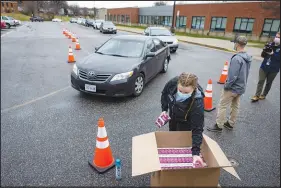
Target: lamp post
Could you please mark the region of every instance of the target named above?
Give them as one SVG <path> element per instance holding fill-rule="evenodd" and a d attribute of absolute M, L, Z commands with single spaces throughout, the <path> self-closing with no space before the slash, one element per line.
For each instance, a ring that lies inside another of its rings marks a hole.
<path fill-rule="evenodd" d="M 172 20 L 172 24 L 171 29 L 170 29 L 173 34 L 175 31 L 174 24 L 175 26 L 175 17 L 174 19 L 175 13 L 175 7 L 176 1 L 174 1 L 173 8 L 173 13 Z"/>

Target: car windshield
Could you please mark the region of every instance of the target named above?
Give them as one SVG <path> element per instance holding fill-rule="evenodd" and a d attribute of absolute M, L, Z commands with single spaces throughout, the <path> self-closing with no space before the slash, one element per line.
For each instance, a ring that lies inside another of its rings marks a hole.
<path fill-rule="evenodd" d="M 114 27 L 114 24 L 112 23 L 104 23 L 104 26 L 109 27 Z"/>
<path fill-rule="evenodd" d="M 111 39 L 108 41 L 102 46 L 98 49 L 96 53 L 107 55 L 117 56 L 124 57 L 140 57 L 142 53 L 144 44 L 145 43 L 141 41 L 129 40 L 115 39 Z"/>
<path fill-rule="evenodd" d="M 151 29 L 151 36 L 171 36 L 171 32 L 169 30 L 165 29 Z"/>

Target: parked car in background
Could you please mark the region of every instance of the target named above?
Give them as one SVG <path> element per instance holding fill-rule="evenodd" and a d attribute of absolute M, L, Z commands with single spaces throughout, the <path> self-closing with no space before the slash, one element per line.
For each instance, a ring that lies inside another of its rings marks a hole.
<path fill-rule="evenodd" d="M 12 17 L 9 16 L 10 19 L 12 20 L 16 23 L 16 27 L 18 25 L 21 25 L 21 21 L 17 20 Z"/>
<path fill-rule="evenodd" d="M 70 21 L 70 23 L 77 23 L 77 18 L 71 18 Z"/>
<path fill-rule="evenodd" d="M 100 26 L 100 32 L 105 33 L 112 33 L 116 34 L 117 32 L 116 26 L 110 21 L 104 21 L 106 22 L 102 22 Z"/>
<path fill-rule="evenodd" d="M 144 30 L 144 35 L 149 36 L 154 36 L 161 40 L 166 44 L 169 46 L 171 52 L 173 53 L 177 51 L 179 45 L 178 42 L 177 38 L 167 29 L 163 27 L 149 27 Z"/>
<path fill-rule="evenodd" d="M 1 29 L 5 29 L 6 27 L 6 23 L 5 22 L 1 20 Z"/>
<path fill-rule="evenodd" d="M 7 16 L 1 16 L 1 21 L 4 21 L 6 25 L 6 29 L 7 27 L 8 29 L 13 26 L 15 27 L 17 25 L 15 20 L 10 18 Z"/>
<path fill-rule="evenodd" d="M 62 20 L 58 18 L 54 18 L 53 20 L 52 18 L 52 22 L 62 22 Z"/>
<path fill-rule="evenodd" d="M 86 19 L 86 26 L 89 27 L 91 27 L 89 26 L 93 27 L 94 20 L 92 19 Z"/>
<path fill-rule="evenodd" d="M 38 16 L 34 16 L 30 18 L 30 21 L 35 22 L 43 22 L 44 20 L 44 19 Z"/>
<path fill-rule="evenodd" d="M 95 20 L 94 25 L 94 29 L 98 29 L 99 31 L 101 23 L 105 21 L 103 20 Z"/>
<path fill-rule="evenodd" d="M 82 18 L 81 25 L 86 26 L 86 19 Z"/>
<path fill-rule="evenodd" d="M 77 24 L 81 24 L 82 22 L 82 18 L 78 18 L 77 20 Z"/>
<path fill-rule="evenodd" d="M 156 38 L 138 35 L 120 35 L 112 38 L 96 49 L 95 53 L 91 54 L 75 64 L 74 64 L 71 76 L 71 83 L 73 88 L 79 91 L 91 94 L 117 97 L 135 95 L 133 96 L 138 96 L 142 93 L 144 86 L 160 72 L 167 72 L 170 59 L 170 52 L 168 47 L 160 40 Z"/>

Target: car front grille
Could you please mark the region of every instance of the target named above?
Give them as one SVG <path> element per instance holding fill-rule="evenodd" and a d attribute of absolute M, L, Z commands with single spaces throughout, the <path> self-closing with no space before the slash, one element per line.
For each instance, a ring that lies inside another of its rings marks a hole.
<path fill-rule="evenodd" d="M 87 73 L 87 72 L 80 70 L 79 71 L 79 77 L 80 79 L 85 80 L 91 82 L 104 82 L 108 80 L 108 78 L 112 75 L 108 74 L 98 74 L 93 77 L 89 77 Z"/>

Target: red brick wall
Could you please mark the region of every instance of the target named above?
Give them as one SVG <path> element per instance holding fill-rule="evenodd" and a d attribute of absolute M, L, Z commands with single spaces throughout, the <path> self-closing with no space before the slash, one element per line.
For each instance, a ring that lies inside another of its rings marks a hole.
<path fill-rule="evenodd" d="M 191 28 L 192 20 L 192 16 L 205 16 L 205 21 L 204 30 L 209 30 L 211 23 L 211 17 L 215 16 L 222 17 L 227 17 L 227 23 L 225 32 L 232 32 L 234 27 L 235 21 L 235 17 L 239 17 L 254 18 L 255 20 L 253 28 L 252 34 L 259 35 L 262 30 L 265 18 L 280 18 L 280 15 L 272 15 L 271 10 L 266 10 L 262 8 L 259 2 L 249 2 L 245 3 L 237 3 L 207 4 L 198 4 L 180 5 L 176 5 L 176 9 L 175 14 L 177 14 L 178 9 L 180 12 L 180 16 L 187 16 L 187 28 Z"/>
<path fill-rule="evenodd" d="M 117 18 L 117 15 L 128 15 L 130 17 L 131 23 L 138 23 L 139 13 L 139 8 L 117 8 L 113 9 L 107 9 L 107 15 L 116 15 Z"/>

